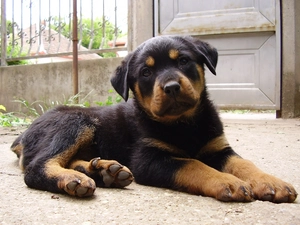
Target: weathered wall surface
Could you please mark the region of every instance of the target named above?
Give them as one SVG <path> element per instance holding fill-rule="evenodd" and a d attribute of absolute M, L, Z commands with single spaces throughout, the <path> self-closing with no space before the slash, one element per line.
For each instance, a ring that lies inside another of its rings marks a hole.
<path fill-rule="evenodd" d="M 155 22 L 154 19 L 154 1 L 152 0 L 146 0 L 140 1 L 132 0 L 128 0 L 128 6 L 129 10 L 128 15 L 128 50 L 131 51 L 135 49 L 142 43 L 150 38 L 154 37 L 154 32 L 153 27 Z"/>
<path fill-rule="evenodd" d="M 54 63 L 34 65 L 4 67 L 0 67 L 0 104 L 5 106 L 9 112 L 21 110 L 21 105 L 17 103 L 13 102 L 13 100 L 22 98 L 31 103 L 35 101 L 42 101 L 46 102 L 53 101 L 58 101 L 62 102 L 67 98 L 73 95 L 72 80 L 72 62 L 61 62 L 59 63 Z M 91 91 L 94 91 L 86 98 L 90 103 L 94 103 L 96 101 L 104 101 L 108 95 L 108 91 L 112 88 L 110 84 L 110 77 L 116 68 L 121 62 L 122 58 L 108 58 L 106 59 L 100 59 L 81 61 L 79 63 L 79 90 L 83 97 Z"/>
<path fill-rule="evenodd" d="M 300 2 L 295 0 L 291 1 L 283 1 L 282 4 L 282 99 L 282 117 L 285 118 L 300 117 L 300 52 L 300 16 L 298 12 L 300 11 Z"/>

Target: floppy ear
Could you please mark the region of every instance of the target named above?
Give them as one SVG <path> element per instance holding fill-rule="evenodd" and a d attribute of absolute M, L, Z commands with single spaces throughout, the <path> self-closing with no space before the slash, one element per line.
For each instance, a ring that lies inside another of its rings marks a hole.
<path fill-rule="evenodd" d="M 208 43 L 203 42 L 199 45 L 197 45 L 199 53 L 203 56 L 205 60 L 204 62 L 211 72 L 215 75 L 216 75 L 216 71 L 215 71 L 218 59 L 218 53 L 216 49 L 208 44 Z"/>
<path fill-rule="evenodd" d="M 215 75 L 216 75 L 216 71 L 215 71 L 218 59 L 218 53 L 216 49 L 208 44 L 208 43 L 201 41 L 195 38 L 189 37 L 187 38 L 192 42 L 196 49 L 197 53 L 201 55 L 203 57 L 204 61 L 204 62 L 210 71 Z"/>
<path fill-rule="evenodd" d="M 113 87 L 122 98 L 126 101 L 128 100 L 129 90 L 128 79 L 129 65 L 133 55 L 133 53 L 127 55 L 123 61 L 122 61 L 121 65 L 117 67 L 110 81 Z"/>

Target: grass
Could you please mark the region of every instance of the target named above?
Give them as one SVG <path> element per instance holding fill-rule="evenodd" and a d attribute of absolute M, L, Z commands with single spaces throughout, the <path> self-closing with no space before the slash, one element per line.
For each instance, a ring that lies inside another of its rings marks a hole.
<path fill-rule="evenodd" d="M 106 100 L 105 102 L 95 102 L 95 104 L 97 104 L 99 106 L 107 106 L 119 103 L 122 101 L 122 97 L 119 95 L 118 94 L 116 95 L 114 90 L 109 90 L 109 94 L 114 94 L 114 96 L 109 95 Z"/>
<path fill-rule="evenodd" d="M 88 101 L 85 101 L 86 97 L 92 92 L 86 95 L 80 103 L 78 103 L 78 100 L 80 96 L 80 93 L 77 94 L 66 99 L 66 98 L 61 102 L 56 100 L 56 101 L 47 100 L 47 101 L 38 100 L 31 103 L 30 102 L 26 100 L 21 98 L 16 100 L 14 100 L 14 102 L 19 103 L 25 112 L 26 115 L 34 117 L 38 117 L 43 114 L 47 111 L 59 105 L 73 106 L 88 107 L 91 105 Z"/>
<path fill-rule="evenodd" d="M 6 113 L 6 108 L 2 105 L 0 105 L 0 126 L 4 127 L 21 126 L 28 126 L 32 121 L 30 118 L 26 117 L 16 116 L 15 113 Z"/>
<path fill-rule="evenodd" d="M 81 92 L 76 95 L 71 96 L 68 98 L 64 97 L 64 101 L 53 101 L 49 100 L 43 101 L 42 100 L 31 102 L 21 98 L 13 101 L 20 104 L 22 108 L 25 113 L 19 112 L 13 112 L 7 113 L 4 105 L 0 105 L 0 126 L 4 127 L 23 126 L 27 126 L 31 124 L 34 119 L 40 116 L 49 110 L 59 105 L 73 106 L 86 107 L 90 107 L 91 103 L 86 99 L 92 92 L 92 91 L 83 97 Z M 106 100 L 102 102 L 100 101 L 96 101 L 95 104 L 99 106 L 107 106 L 115 104 L 121 102 L 122 100 L 121 96 L 117 95 L 114 90 L 109 90 L 109 94 Z"/>

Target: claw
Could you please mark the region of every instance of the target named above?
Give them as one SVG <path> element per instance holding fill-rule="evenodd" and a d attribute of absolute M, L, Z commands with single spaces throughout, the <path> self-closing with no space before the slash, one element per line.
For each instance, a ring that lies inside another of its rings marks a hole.
<path fill-rule="evenodd" d="M 102 158 L 99 157 L 94 159 L 93 158 L 92 165 L 95 169 L 96 168 L 99 160 Z"/>
<path fill-rule="evenodd" d="M 243 191 L 245 196 L 248 196 L 249 195 L 248 192 L 244 186 L 242 186 L 240 187 L 242 191 Z"/>
<path fill-rule="evenodd" d="M 225 202 L 233 200 L 232 199 L 232 193 L 230 189 L 231 188 L 226 188 L 225 192 L 220 196 L 217 198 L 221 200 L 221 201 L 225 201 Z"/>
<path fill-rule="evenodd" d="M 288 190 L 289 195 L 292 195 L 292 192 L 290 188 L 288 187 L 286 187 L 287 192 Z M 296 192 L 296 194 L 297 194 L 297 193 Z"/>

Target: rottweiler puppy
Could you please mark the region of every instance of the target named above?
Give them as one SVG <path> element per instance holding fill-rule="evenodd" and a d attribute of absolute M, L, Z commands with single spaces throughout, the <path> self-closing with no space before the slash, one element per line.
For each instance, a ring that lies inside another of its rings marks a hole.
<path fill-rule="evenodd" d="M 54 192 L 65 192 L 71 195 L 82 197 L 91 196 L 97 187 L 125 187 L 134 180 L 140 184 L 173 189 L 198 195 L 209 196 L 222 201 L 234 201 L 247 202 L 256 199 L 274 202 L 293 202 L 298 195 L 293 186 L 271 175 L 264 173 L 251 162 L 240 157 L 230 146 L 226 139 L 221 121 L 215 108 L 209 99 L 205 83 L 204 64 L 214 75 L 218 57 L 217 50 L 206 43 L 191 37 L 156 37 L 145 42 L 127 56 L 116 70 L 111 80 L 112 86 L 127 102 L 108 107 L 95 107 L 87 108 L 60 106 L 47 112 L 33 122 L 31 126 L 15 140 L 11 148 L 18 155 L 21 168 L 23 168 L 25 182 L 29 187 Z M 128 100 L 130 89 L 134 95 L 133 99 Z"/>

